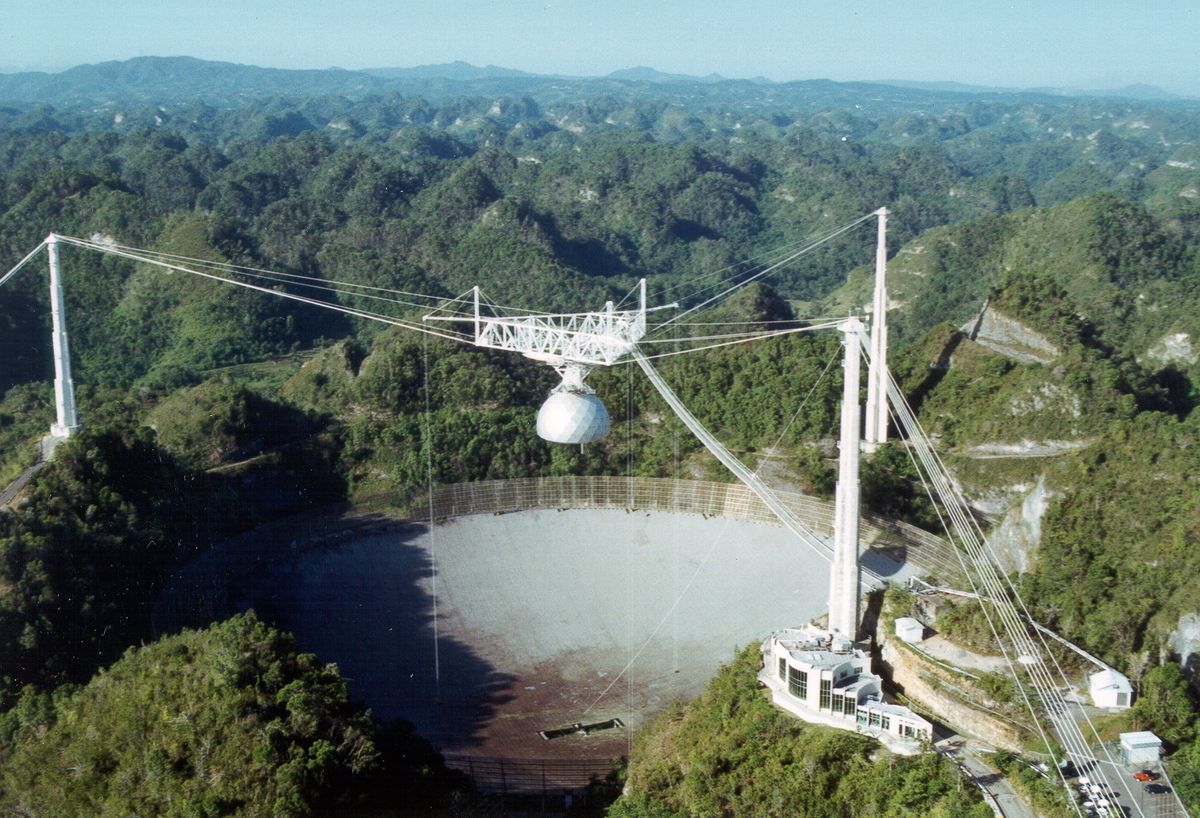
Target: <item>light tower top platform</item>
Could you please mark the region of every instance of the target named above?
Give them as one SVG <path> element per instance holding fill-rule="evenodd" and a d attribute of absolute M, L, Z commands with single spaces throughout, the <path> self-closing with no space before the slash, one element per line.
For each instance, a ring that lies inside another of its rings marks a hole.
<path fill-rule="evenodd" d="M 518 352 L 530 358 L 560 368 L 568 366 L 582 367 L 585 371 L 595 366 L 610 366 L 632 352 L 636 344 L 645 334 L 647 309 L 646 302 L 646 282 L 643 278 L 638 284 L 639 298 L 637 309 L 617 310 L 612 301 L 607 302 L 603 310 L 580 313 L 526 313 L 510 315 L 485 314 L 479 286 L 473 288 L 474 316 L 429 314 L 423 318 L 427 321 L 450 321 L 473 324 L 475 346 Z M 654 309 L 675 308 L 675 303 Z"/>

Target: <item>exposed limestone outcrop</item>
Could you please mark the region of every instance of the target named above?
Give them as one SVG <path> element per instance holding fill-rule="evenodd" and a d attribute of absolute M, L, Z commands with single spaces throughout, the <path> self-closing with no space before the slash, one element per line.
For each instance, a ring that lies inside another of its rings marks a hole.
<path fill-rule="evenodd" d="M 1047 490 L 1045 477 L 1043 473 L 1032 486 L 1022 486 L 1023 496 L 1011 504 L 1001 520 L 989 532 L 988 541 L 1006 571 L 1024 572 L 1028 569 L 1031 555 L 1040 544 L 1041 522 L 1054 493 Z"/>
<path fill-rule="evenodd" d="M 1010 459 L 1051 457 L 1069 453 L 1086 447 L 1095 441 L 1091 438 L 1075 440 L 1045 440 L 1039 441 L 1025 440 L 1015 443 L 985 443 L 963 449 L 961 454 L 974 459 Z"/>
<path fill-rule="evenodd" d="M 1200 683 L 1200 624 L 1200 614 L 1194 613 L 1188 613 L 1181 616 L 1176 627 L 1168 637 L 1168 645 L 1172 652 L 1178 656 L 1178 661 L 1194 685 Z"/>
<path fill-rule="evenodd" d="M 989 303 L 985 303 L 978 315 L 960 328 L 968 338 L 997 353 L 1022 363 L 1051 363 L 1059 356 L 1060 350 L 1049 340 L 1019 321 L 999 313 Z"/>
<path fill-rule="evenodd" d="M 1172 364 L 1182 364 L 1190 366 L 1200 360 L 1200 356 L 1193 344 L 1189 334 L 1181 332 L 1167 334 L 1147 350 L 1141 359 L 1143 363 L 1154 364 L 1165 366 Z"/>
<path fill-rule="evenodd" d="M 893 685 L 903 690 L 905 696 L 936 714 L 937 719 L 956 731 L 982 740 L 997 747 L 1018 752 L 1022 749 L 1022 728 L 1000 715 L 988 711 L 981 705 L 967 703 L 972 699 L 979 701 L 979 695 L 968 679 L 920 658 L 880 632 L 875 635 L 881 647 L 880 656 Z"/>

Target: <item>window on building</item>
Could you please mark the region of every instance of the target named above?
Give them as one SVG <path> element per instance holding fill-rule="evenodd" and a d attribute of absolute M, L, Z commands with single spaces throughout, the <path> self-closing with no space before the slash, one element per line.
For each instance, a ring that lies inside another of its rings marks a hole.
<path fill-rule="evenodd" d="M 857 711 L 857 705 L 855 697 L 847 696 L 845 699 L 845 714 L 852 717 L 856 715 Z"/>
<path fill-rule="evenodd" d="M 868 711 L 860 709 L 857 712 L 857 722 L 861 725 L 865 725 L 867 721 Z"/>
<path fill-rule="evenodd" d="M 881 715 L 881 729 L 888 730 L 890 726 L 890 717 L 887 715 Z"/>
<path fill-rule="evenodd" d="M 869 714 L 869 726 L 878 726 L 880 722 L 880 714 L 872 710 Z"/>
<path fill-rule="evenodd" d="M 823 678 L 820 680 L 819 709 L 831 710 L 832 690 L 832 680 Z"/>
<path fill-rule="evenodd" d="M 807 671 L 792 667 L 789 669 L 789 692 L 791 695 L 801 699 L 807 699 Z"/>
<path fill-rule="evenodd" d="M 787 666 L 786 659 L 782 657 L 778 657 L 778 676 L 780 680 L 786 680 L 787 670 Z"/>

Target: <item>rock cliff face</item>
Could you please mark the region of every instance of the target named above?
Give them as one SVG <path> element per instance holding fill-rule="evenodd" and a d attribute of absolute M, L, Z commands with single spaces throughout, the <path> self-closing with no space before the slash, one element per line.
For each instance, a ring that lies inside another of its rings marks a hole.
<path fill-rule="evenodd" d="M 1023 495 L 1011 503 L 1001 520 L 988 532 L 988 542 L 999 558 L 1005 570 L 1023 573 L 1029 568 L 1031 556 L 1040 543 L 1041 521 L 1054 494 L 1046 489 L 1045 474 L 1039 476 L 1032 486 L 1022 486 Z"/>
<path fill-rule="evenodd" d="M 882 624 L 876 633 L 876 642 L 880 645 L 884 674 L 913 701 L 937 714 L 937 719 L 956 731 L 980 739 L 999 748 L 1020 752 L 1022 744 L 1022 728 L 1002 717 L 967 703 L 964 699 L 979 695 L 970 689 L 970 680 L 949 670 L 923 660 L 884 634 Z"/>
<path fill-rule="evenodd" d="M 960 329 L 968 338 L 997 353 L 1023 363 L 1051 363 L 1059 356 L 1060 350 L 1046 338 L 1017 320 L 1001 314 L 985 303 L 979 314 Z"/>
<path fill-rule="evenodd" d="M 1188 613 L 1181 616 L 1175 629 L 1170 635 L 1168 641 L 1169 649 L 1178 656 L 1178 661 L 1194 685 L 1200 684 L 1200 641 L 1200 614 L 1194 613 Z"/>
<path fill-rule="evenodd" d="M 1188 333 L 1173 333 L 1163 337 L 1147 351 L 1141 359 L 1143 363 L 1154 364 L 1165 366 L 1171 364 L 1194 365 L 1200 357 L 1196 350 Z"/>

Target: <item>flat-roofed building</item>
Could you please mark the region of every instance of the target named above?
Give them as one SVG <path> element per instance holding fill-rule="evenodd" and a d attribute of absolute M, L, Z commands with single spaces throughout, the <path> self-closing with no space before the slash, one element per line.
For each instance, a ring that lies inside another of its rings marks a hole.
<path fill-rule="evenodd" d="M 1125 676 L 1111 669 L 1106 669 L 1089 675 L 1089 693 L 1096 707 L 1115 708 L 1127 708 L 1131 706 L 1133 693 L 1131 684 Z"/>
<path fill-rule="evenodd" d="M 906 642 L 911 643 L 919 642 L 923 641 L 924 635 L 924 625 L 918 620 L 911 617 L 900 617 L 895 620 L 895 633 L 897 637 Z"/>
<path fill-rule="evenodd" d="M 772 700 L 778 706 L 807 721 L 874 736 L 896 753 L 913 754 L 920 751 L 922 742 L 932 741 L 933 723 L 905 707 L 884 701 L 879 678 L 869 671 L 869 655 L 840 635 L 812 626 L 782 630 L 763 642 L 764 666 L 758 677 L 772 692 Z"/>
<path fill-rule="evenodd" d="M 1122 755 L 1126 763 L 1133 765 L 1155 765 L 1159 763 L 1162 746 L 1162 742 L 1160 738 L 1150 731 L 1120 733 L 1120 746 Z"/>

